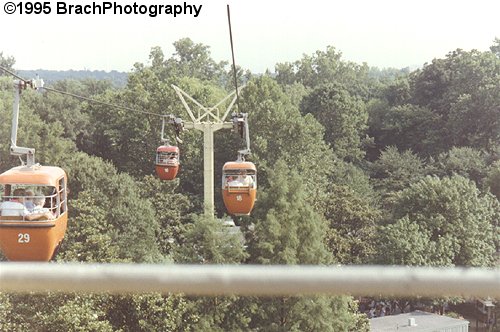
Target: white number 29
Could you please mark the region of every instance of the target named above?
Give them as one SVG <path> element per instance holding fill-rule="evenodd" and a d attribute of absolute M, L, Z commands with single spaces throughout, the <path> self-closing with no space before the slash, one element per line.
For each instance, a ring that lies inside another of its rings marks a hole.
<path fill-rule="evenodd" d="M 18 243 L 29 243 L 30 241 L 30 235 L 27 233 L 19 233 L 18 236 Z"/>

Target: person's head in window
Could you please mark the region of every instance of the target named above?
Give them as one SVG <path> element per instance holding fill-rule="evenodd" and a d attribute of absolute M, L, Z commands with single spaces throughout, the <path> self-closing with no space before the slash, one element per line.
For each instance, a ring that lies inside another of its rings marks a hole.
<path fill-rule="evenodd" d="M 31 211 L 33 210 L 35 205 L 33 201 L 34 197 L 34 192 L 31 190 L 26 190 L 25 193 L 25 199 L 24 203 L 26 207 L 29 211 Z"/>
<path fill-rule="evenodd" d="M 43 207 L 45 203 L 45 198 L 43 197 L 37 197 L 33 199 L 33 204 L 34 202 L 35 207 L 42 208 L 43 208 Z"/>
<path fill-rule="evenodd" d="M 16 188 L 13 192 L 13 198 L 10 200 L 16 201 L 20 201 L 18 202 L 24 201 L 25 191 L 25 189 L 23 188 Z"/>

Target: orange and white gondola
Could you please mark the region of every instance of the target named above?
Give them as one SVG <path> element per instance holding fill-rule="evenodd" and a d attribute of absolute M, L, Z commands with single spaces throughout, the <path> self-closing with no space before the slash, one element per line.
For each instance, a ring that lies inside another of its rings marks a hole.
<path fill-rule="evenodd" d="M 30 167 L 26 166 L 19 166 L 0 174 L 0 180 L 2 204 L 0 204 L 0 249 L 9 261 L 48 261 L 54 258 L 63 240 L 66 231 L 68 218 L 67 207 L 67 175 L 61 168 L 35 165 Z M 43 201 L 39 211 L 35 210 L 31 214 L 28 209 L 23 209 L 28 201 L 38 199 Z M 15 206 L 19 206 L 28 213 L 21 211 L 15 211 Z M 34 196 L 27 196 L 23 194 L 29 190 Z M 20 195 L 15 195 L 15 192 L 24 192 Z"/>
<path fill-rule="evenodd" d="M 155 168 L 157 176 L 162 180 L 172 180 L 176 177 L 180 167 L 179 158 L 180 155 L 178 146 L 163 145 L 158 147 L 156 153 L 156 159 Z"/>
<path fill-rule="evenodd" d="M 157 148 L 156 153 L 155 168 L 157 176 L 162 180 L 171 180 L 175 179 L 180 167 L 180 151 L 178 147 L 170 145 L 168 140 L 165 136 L 165 125 L 167 122 L 173 126 L 176 134 L 176 140 L 180 143 L 182 142 L 179 136 L 184 129 L 184 125 L 181 118 L 177 118 L 172 115 L 166 115 L 162 117 L 161 140 L 164 144 Z"/>
<path fill-rule="evenodd" d="M 255 204 L 257 189 L 257 169 L 253 163 L 244 161 L 235 161 L 233 162 L 226 162 L 223 167 L 222 184 L 222 193 L 223 199 L 227 212 L 231 215 L 238 216 L 250 214 Z"/>

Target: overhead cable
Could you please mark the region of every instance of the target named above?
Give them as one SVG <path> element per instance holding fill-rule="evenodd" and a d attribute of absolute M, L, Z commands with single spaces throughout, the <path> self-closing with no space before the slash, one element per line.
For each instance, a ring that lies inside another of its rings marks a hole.
<path fill-rule="evenodd" d="M 47 87 L 42 88 L 50 92 L 54 92 L 73 97 L 82 100 L 88 101 L 94 103 L 103 105 L 114 108 L 126 110 L 133 112 L 163 117 L 167 115 L 162 114 L 144 111 L 135 109 L 122 105 L 113 104 L 86 97 L 56 89 Z M 0 66 L 0 69 L 18 79 L 24 82 L 28 82 L 29 81 L 17 75 L 11 71 L 5 68 Z"/>
<path fill-rule="evenodd" d="M 88 101 L 94 103 L 103 105 L 115 108 L 117 108 L 134 112 L 163 117 L 166 116 L 161 114 L 151 112 L 143 111 L 131 108 L 126 106 L 113 104 L 101 101 L 86 97 L 67 92 L 65 91 L 59 90 L 52 88 L 45 87 L 42 89 L 44 89 L 50 92 L 54 92 L 73 97 L 82 100 Z"/>
<path fill-rule="evenodd" d="M 24 79 L 19 76 L 6 68 L 5 68 L 1 66 L 0 65 L 0 69 L 16 78 L 24 82 L 26 82 L 28 81 Z"/>

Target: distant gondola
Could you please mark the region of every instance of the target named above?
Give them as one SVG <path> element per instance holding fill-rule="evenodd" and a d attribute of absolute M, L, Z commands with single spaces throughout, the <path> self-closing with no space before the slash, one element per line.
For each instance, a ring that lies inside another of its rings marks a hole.
<path fill-rule="evenodd" d="M 174 180 L 178 172 L 180 166 L 179 159 L 179 149 L 177 146 L 163 145 L 158 147 L 156 153 L 156 160 L 155 167 L 157 176 L 162 180 Z"/>
<path fill-rule="evenodd" d="M 158 177 L 162 180 L 172 180 L 176 178 L 180 165 L 180 152 L 178 147 L 170 145 L 168 140 L 165 136 L 165 127 L 166 123 L 173 125 L 175 132 L 177 141 L 182 142 L 179 137 L 180 133 L 184 130 L 182 119 L 174 117 L 173 115 L 162 116 L 161 140 L 164 144 L 157 148 L 156 153 L 155 169 Z"/>

